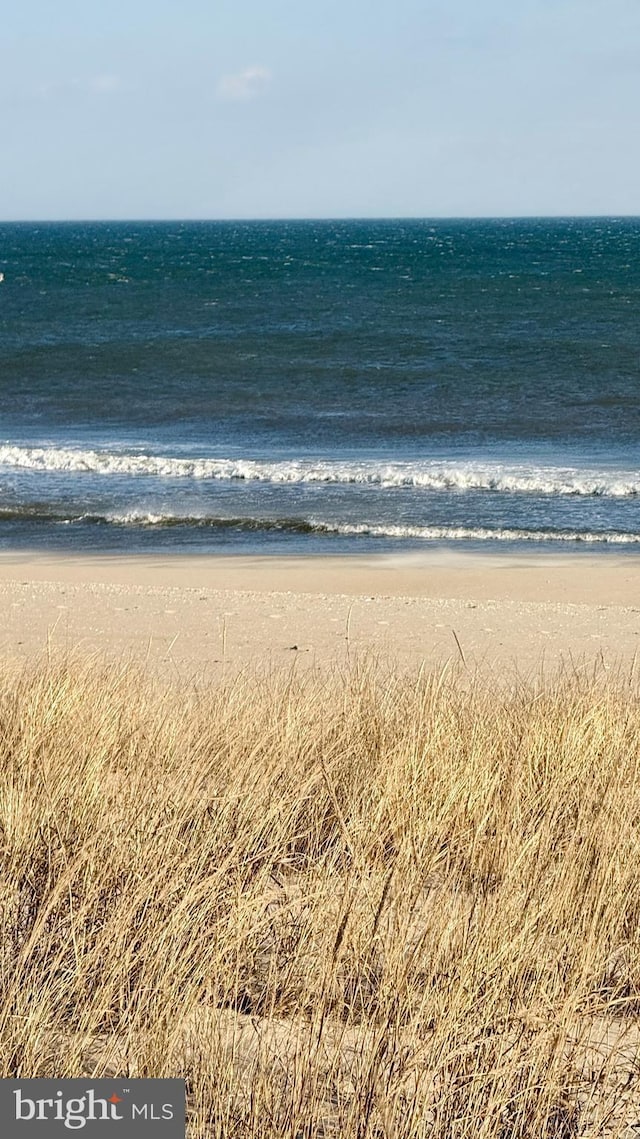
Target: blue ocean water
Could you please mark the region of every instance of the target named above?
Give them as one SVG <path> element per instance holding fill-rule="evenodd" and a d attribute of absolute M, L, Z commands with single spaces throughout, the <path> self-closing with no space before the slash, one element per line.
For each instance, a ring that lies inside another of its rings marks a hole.
<path fill-rule="evenodd" d="M 458 548 L 640 551 L 640 219 L 0 224 L 0 548 L 284 553 L 410 550 L 446 546 Z"/>

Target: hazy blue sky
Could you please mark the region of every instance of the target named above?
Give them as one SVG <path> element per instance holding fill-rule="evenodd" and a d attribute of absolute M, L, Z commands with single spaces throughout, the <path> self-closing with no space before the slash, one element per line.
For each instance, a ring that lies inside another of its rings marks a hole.
<path fill-rule="evenodd" d="M 304 0 L 23 0 L 3 10 L 0 86 L 0 218 L 415 216 L 640 213 L 640 0 Z"/>

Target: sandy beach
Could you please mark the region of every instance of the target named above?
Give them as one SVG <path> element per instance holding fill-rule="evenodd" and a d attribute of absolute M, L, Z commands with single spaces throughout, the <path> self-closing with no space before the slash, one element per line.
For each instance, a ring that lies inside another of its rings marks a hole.
<path fill-rule="evenodd" d="M 635 659 L 640 633 L 640 560 L 633 558 L 570 559 L 455 556 L 443 554 L 341 558 L 155 557 L 137 558 L 5 554 L 0 561 L 0 594 L 4 608 L 0 644 L 4 659 L 19 660 L 52 650 L 148 661 L 149 665 L 188 676 L 214 676 L 257 665 L 273 668 L 340 664 L 362 653 L 393 660 L 403 666 L 437 666 L 453 660 L 500 675 L 511 670 L 555 669 L 561 661 L 571 664 L 629 664 Z"/>

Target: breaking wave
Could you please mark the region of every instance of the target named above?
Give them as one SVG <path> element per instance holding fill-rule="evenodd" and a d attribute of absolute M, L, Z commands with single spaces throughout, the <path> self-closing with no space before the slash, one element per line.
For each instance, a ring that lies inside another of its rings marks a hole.
<path fill-rule="evenodd" d="M 122 527 L 164 529 L 182 527 L 213 530 L 261 531 L 377 538 L 437 542 L 577 543 L 581 544 L 640 545 L 640 533 L 613 530 L 601 531 L 584 531 L 568 529 L 539 529 L 442 526 L 414 526 L 408 525 L 330 522 L 318 519 L 289 517 L 283 518 L 197 516 L 137 511 L 118 513 L 80 513 L 51 511 L 34 506 L 0 509 L 0 521 L 30 522 L 63 525 L 100 525 Z"/>
<path fill-rule="evenodd" d="M 257 481 L 278 484 L 358 484 L 389 488 L 412 488 L 429 491 L 465 491 L 472 490 L 540 495 L 626 498 L 640 496 L 640 470 L 611 470 L 466 461 L 400 461 L 392 462 L 295 459 L 278 461 L 214 458 L 183 458 L 170 456 L 47 447 L 26 447 L 3 445 L 0 449 L 0 466 L 46 472 L 85 472 L 102 475 L 147 476 L 172 479 Z"/>
<path fill-rule="evenodd" d="M 427 541 L 491 541 L 514 542 L 564 542 L 618 544 L 640 544 L 640 534 L 620 531 L 535 530 L 514 528 L 452 527 L 421 527 L 386 525 L 348 524 L 334 526 L 320 523 L 314 528 L 346 535 L 360 535 L 374 537 L 404 539 L 419 539 Z"/>

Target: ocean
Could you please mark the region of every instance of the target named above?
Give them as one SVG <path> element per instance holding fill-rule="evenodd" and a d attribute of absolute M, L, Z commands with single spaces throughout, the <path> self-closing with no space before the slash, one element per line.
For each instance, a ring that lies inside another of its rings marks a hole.
<path fill-rule="evenodd" d="M 584 219 L 1 224 L 0 234 L 0 549 L 130 553 L 338 554 L 430 550 L 640 552 L 640 218 Z"/>

